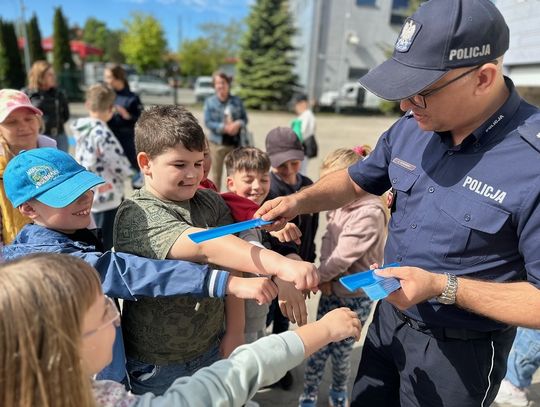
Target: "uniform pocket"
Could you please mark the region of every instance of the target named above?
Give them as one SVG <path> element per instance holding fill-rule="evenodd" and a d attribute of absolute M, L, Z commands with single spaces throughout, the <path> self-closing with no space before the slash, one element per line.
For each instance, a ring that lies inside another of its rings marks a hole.
<path fill-rule="evenodd" d="M 491 240 L 488 235 L 496 234 L 507 221 L 510 214 L 502 209 L 469 197 L 456 191 L 450 190 L 441 204 L 440 213 L 432 240 L 433 251 L 443 256 L 443 261 L 454 264 L 473 265 L 484 261 L 489 253 L 489 247 L 486 242 Z"/>
<path fill-rule="evenodd" d="M 419 175 L 412 172 L 391 162 L 388 169 L 389 176 L 392 187 L 395 191 L 394 196 L 395 201 L 393 207 L 396 209 L 392 211 L 391 222 L 397 226 L 405 216 L 407 209 L 407 205 L 411 192 L 412 187 L 418 179 Z"/>

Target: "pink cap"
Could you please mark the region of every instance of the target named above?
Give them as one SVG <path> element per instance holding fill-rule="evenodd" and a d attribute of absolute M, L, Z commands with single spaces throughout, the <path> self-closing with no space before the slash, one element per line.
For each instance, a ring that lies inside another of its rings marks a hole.
<path fill-rule="evenodd" d="M 3 123 L 10 113 L 20 108 L 27 108 L 33 111 L 36 115 L 42 116 L 43 114 L 41 110 L 33 106 L 30 100 L 26 94 L 20 91 L 12 89 L 2 89 L 0 92 L 0 123 Z"/>

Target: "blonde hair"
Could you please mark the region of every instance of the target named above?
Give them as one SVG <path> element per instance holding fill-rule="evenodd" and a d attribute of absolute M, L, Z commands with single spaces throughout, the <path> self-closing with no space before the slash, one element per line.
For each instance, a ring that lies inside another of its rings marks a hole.
<path fill-rule="evenodd" d="M 38 90 L 42 88 L 44 78 L 46 71 L 53 67 L 51 64 L 44 60 L 36 60 L 33 64 L 28 74 L 28 86 L 30 89 L 34 89 Z"/>
<path fill-rule="evenodd" d="M 89 87 L 86 92 L 86 99 L 87 107 L 90 111 L 95 112 L 106 112 L 113 106 L 116 95 L 115 91 L 106 85 L 104 84 L 96 84 Z"/>
<path fill-rule="evenodd" d="M 0 405 L 14 407 L 86 407 L 95 406 L 90 379 L 86 376 L 80 354 L 82 335 L 82 325 L 85 314 L 101 292 L 99 276 L 91 266 L 82 260 L 70 255 L 39 253 L 0 265 L 0 365 Z"/>
<path fill-rule="evenodd" d="M 352 149 L 348 148 L 340 148 L 328 154 L 321 165 L 320 174 L 320 178 L 333 172 L 345 169 L 367 156 L 372 151 L 370 146 L 364 145 Z"/>

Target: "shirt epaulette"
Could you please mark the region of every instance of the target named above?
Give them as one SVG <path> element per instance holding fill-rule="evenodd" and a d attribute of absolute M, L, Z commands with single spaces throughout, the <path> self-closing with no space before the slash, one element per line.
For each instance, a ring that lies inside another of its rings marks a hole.
<path fill-rule="evenodd" d="M 522 125 L 517 128 L 517 130 L 522 138 L 538 152 L 540 153 L 540 115 L 535 115 L 528 120 Z"/>

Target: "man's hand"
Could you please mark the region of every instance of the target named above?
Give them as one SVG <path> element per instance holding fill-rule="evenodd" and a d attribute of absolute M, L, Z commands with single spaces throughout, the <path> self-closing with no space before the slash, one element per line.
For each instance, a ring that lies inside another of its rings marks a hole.
<path fill-rule="evenodd" d="M 401 288 L 389 295 L 386 299 L 391 303 L 401 310 L 404 310 L 441 294 L 446 286 L 446 281 L 447 277 L 443 274 L 432 273 L 420 268 L 414 267 L 393 267 L 382 269 L 376 269 L 376 274 L 382 277 L 394 277 L 400 280 Z M 379 265 L 374 265 L 375 269 Z"/>
<path fill-rule="evenodd" d="M 280 230 L 275 231 L 271 231 L 270 234 L 276 238 L 281 242 L 290 242 L 292 241 L 299 245 L 301 244 L 301 239 L 302 233 L 298 227 L 292 222 L 287 222 L 285 226 Z"/>
<path fill-rule="evenodd" d="M 293 323 L 297 323 L 299 327 L 307 323 L 307 309 L 303 293 L 295 288 L 293 284 L 282 280 L 279 278 L 275 278 L 274 280 L 278 288 L 278 301 L 281 313 Z"/>
<path fill-rule="evenodd" d="M 308 262 L 290 259 L 286 257 L 282 257 L 280 264 L 276 264 L 276 271 L 275 275 L 284 281 L 287 281 L 293 283 L 297 290 L 316 289 L 319 282 L 319 276 L 318 271 L 314 264 Z"/>
<path fill-rule="evenodd" d="M 226 331 L 220 343 L 220 352 L 223 358 L 228 358 L 231 353 L 238 347 L 245 343 L 245 336 L 241 333 L 231 332 Z"/>
<path fill-rule="evenodd" d="M 294 194 L 280 197 L 265 202 L 257 211 L 254 216 L 255 219 L 261 217 L 266 220 L 275 222 L 270 225 L 263 227 L 270 231 L 274 231 L 282 229 L 286 224 L 290 220 L 297 216 L 299 212 L 298 209 L 298 204 Z"/>
<path fill-rule="evenodd" d="M 258 304 L 271 303 L 274 298 L 278 295 L 278 287 L 269 278 L 265 277 L 243 278 L 231 275 L 228 279 L 226 293 L 242 299 L 251 299 L 256 300 Z"/>

